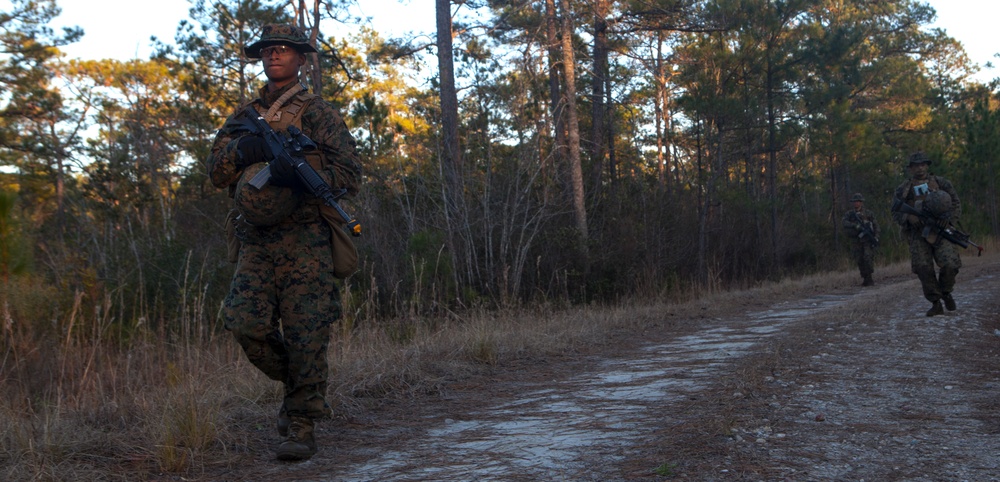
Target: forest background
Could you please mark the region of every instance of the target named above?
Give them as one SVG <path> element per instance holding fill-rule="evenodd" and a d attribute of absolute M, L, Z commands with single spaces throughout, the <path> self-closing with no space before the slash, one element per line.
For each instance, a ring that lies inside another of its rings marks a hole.
<path fill-rule="evenodd" d="M 182 347 L 213 342 L 222 329 L 217 312 L 232 277 L 222 225 L 231 204 L 226 192 L 211 187 L 204 164 L 215 132 L 234 107 L 260 87 L 259 65 L 237 54 L 269 22 L 295 22 L 308 29 L 319 51 L 304 71 L 303 82 L 341 108 L 360 145 L 365 171 L 364 190 L 344 205 L 362 223 L 361 269 L 344 283 L 345 333 L 357 326 L 388 327 L 397 341 L 411 338 L 415 327 L 477 310 L 546 309 L 682 297 L 693 291 L 739 288 L 850 266 L 839 222 L 851 193 L 862 192 L 884 228 L 880 257 L 885 264 L 907 258 L 906 244 L 888 218 L 892 189 L 904 179 L 906 156 L 921 149 L 933 159 L 932 171 L 953 181 L 963 201 L 962 227 L 980 240 L 993 239 L 1000 229 L 996 186 L 1000 136 L 997 81 L 982 83 L 958 41 L 933 28 L 934 10 L 923 1 L 813 0 L 435 0 L 437 36 L 387 39 L 372 29 L 341 39 L 321 30 L 325 22 L 354 22 L 341 1 L 194 1 L 173 42 L 160 42 L 148 60 L 66 60 L 59 49 L 80 38 L 80 30 L 49 27 L 60 11 L 56 0 L 16 0 L 0 16 L 0 303 L 3 331 L 0 366 L 14 412 L 60 402 L 67 378 L 85 384 L 97 348 L 128 354 L 150 340 L 166 340 Z M 58 359 L 74 346 L 80 363 L 38 363 Z"/>

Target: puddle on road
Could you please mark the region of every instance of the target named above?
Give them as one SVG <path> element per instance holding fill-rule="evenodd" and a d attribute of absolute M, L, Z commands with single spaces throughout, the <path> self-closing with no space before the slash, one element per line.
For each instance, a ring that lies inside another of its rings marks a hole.
<path fill-rule="evenodd" d="M 463 420 L 447 420 L 403 451 L 388 451 L 365 464 L 346 468 L 335 479 L 355 481 L 384 480 L 536 480 L 551 479 L 598 480 L 604 478 L 593 468 L 610 465 L 624 457 L 620 449 L 631 445 L 648 433 L 647 408 L 683 400 L 709 386 L 718 372 L 793 321 L 842 304 L 848 296 L 823 296 L 749 315 L 738 327 L 708 328 L 696 334 L 679 337 L 669 343 L 649 346 L 633 357 L 604 361 L 595 372 L 583 373 L 525 393 L 515 400 L 459 415 Z"/>

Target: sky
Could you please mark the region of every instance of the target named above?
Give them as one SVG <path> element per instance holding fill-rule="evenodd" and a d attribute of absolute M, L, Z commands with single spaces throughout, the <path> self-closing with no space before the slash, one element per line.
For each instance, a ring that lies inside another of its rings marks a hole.
<path fill-rule="evenodd" d="M 150 36 L 155 36 L 164 43 L 173 43 L 175 33 L 180 21 L 188 18 L 190 3 L 186 0 L 56 0 L 63 12 L 52 25 L 57 26 L 79 26 L 85 31 L 82 41 L 62 48 L 69 58 L 94 59 L 112 58 L 117 60 L 148 59 L 152 52 Z M 372 17 L 371 26 L 386 36 L 391 32 L 400 34 L 408 30 L 432 30 L 435 24 L 433 0 L 358 0 L 361 5 L 360 15 Z M 0 0 L 0 11 L 6 10 L 10 0 Z M 121 21 L 132 16 L 140 17 L 135 21 Z M 391 11 L 392 15 L 380 14 Z M 416 28 L 409 25 L 420 24 Z M 357 31 L 361 27 L 351 27 Z M 93 7 L 99 3 L 101 8 Z"/>
<path fill-rule="evenodd" d="M 190 6 L 187 0 L 163 0 L 149 1 L 127 0 L 100 0 L 101 8 L 94 8 L 95 0 L 56 0 L 63 12 L 55 25 L 73 25 L 83 27 L 85 34 L 82 41 L 63 49 L 70 58 L 96 59 L 109 58 L 123 60 L 148 58 L 151 51 L 149 38 L 152 34 L 164 42 L 172 42 L 178 23 L 186 17 Z M 938 11 L 938 21 L 932 26 L 945 29 L 947 33 L 962 43 L 973 62 L 980 65 L 992 61 L 1000 63 L 994 56 L 1000 50 L 995 31 L 1000 13 L 1000 0 L 929 0 L 929 4 Z M 430 32 L 434 26 L 433 0 L 361 0 L 365 14 L 373 18 L 373 27 L 385 36 L 411 30 Z M 1000 76 L 1000 70 L 982 71 L 977 77 L 984 81 Z M 9 0 L 0 0 L 0 10 L 9 10 Z M 133 16 L 140 18 L 130 22 L 120 20 Z"/>

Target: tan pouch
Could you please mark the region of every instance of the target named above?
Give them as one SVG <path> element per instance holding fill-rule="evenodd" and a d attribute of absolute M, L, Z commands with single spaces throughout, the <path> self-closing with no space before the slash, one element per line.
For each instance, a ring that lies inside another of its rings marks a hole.
<path fill-rule="evenodd" d="M 346 222 L 335 209 L 321 204 L 320 209 L 321 215 L 331 228 L 331 242 L 333 254 L 334 274 L 336 278 L 345 279 L 358 270 L 359 258 L 358 252 L 350 234 L 344 228 Z"/>
<path fill-rule="evenodd" d="M 236 209 L 231 209 L 228 214 L 225 223 L 225 232 L 227 244 L 227 260 L 231 263 L 235 263 L 238 261 L 239 253 L 241 246 L 241 241 L 236 235 L 235 223 L 239 214 Z"/>

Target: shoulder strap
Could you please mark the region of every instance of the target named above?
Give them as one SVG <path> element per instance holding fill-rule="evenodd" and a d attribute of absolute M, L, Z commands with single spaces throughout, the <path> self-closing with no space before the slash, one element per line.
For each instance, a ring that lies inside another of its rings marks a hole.
<path fill-rule="evenodd" d="M 301 95 L 296 95 L 301 93 L 306 90 L 301 83 L 297 83 L 283 94 L 268 108 L 266 112 L 261 112 L 260 97 L 255 98 L 240 105 L 237 111 L 238 113 L 250 105 L 254 105 L 255 109 L 262 114 L 262 117 L 277 130 L 282 130 L 292 123 L 291 122 L 281 123 L 282 112 L 288 112 L 292 118 L 296 118 L 299 114 L 306 102 L 317 96 L 311 93 L 306 92 Z"/>
<path fill-rule="evenodd" d="M 272 127 L 277 131 L 284 131 L 291 125 L 301 128 L 301 117 L 304 112 L 306 107 L 318 96 L 304 90 L 299 83 L 299 87 L 293 95 L 281 102 L 280 109 L 273 106 L 269 112 L 273 111 L 270 116 L 266 117 Z M 280 104 L 275 101 L 275 105 Z"/>
<path fill-rule="evenodd" d="M 278 98 L 271 106 L 265 114 L 264 119 L 269 122 L 280 120 L 280 111 L 286 102 L 304 89 L 301 83 L 297 83 Z"/>

